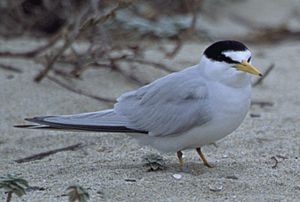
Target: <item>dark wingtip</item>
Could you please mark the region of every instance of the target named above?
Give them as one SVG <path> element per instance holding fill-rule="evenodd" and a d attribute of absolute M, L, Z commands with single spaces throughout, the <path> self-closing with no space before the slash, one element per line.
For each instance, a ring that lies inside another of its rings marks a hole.
<path fill-rule="evenodd" d="M 42 122 L 46 119 L 44 118 L 54 117 L 52 116 L 36 116 L 38 117 L 26 118 L 24 120 L 31 122 L 42 124 Z"/>
<path fill-rule="evenodd" d="M 38 117 L 35 117 L 31 118 L 26 118 L 24 119 L 25 121 L 34 122 L 40 119 L 36 118 Z"/>
<path fill-rule="evenodd" d="M 18 128 L 23 128 L 27 126 L 25 125 L 13 125 L 13 127 Z"/>
<path fill-rule="evenodd" d="M 25 124 L 23 125 L 15 125 L 12 127 L 19 128 L 29 128 L 37 125 L 29 124 Z M 25 121 L 31 122 L 35 122 L 36 118 L 35 117 L 33 118 L 24 118 Z"/>
<path fill-rule="evenodd" d="M 15 125 L 12 127 L 21 128 L 30 128 L 40 126 L 41 123 L 39 123 L 43 120 L 42 117 L 35 117 L 31 118 L 24 118 L 24 120 L 29 122 L 36 123 L 38 124 L 29 124 L 19 125 Z"/>
<path fill-rule="evenodd" d="M 15 125 L 12 127 L 19 128 L 30 128 L 38 125 Z"/>

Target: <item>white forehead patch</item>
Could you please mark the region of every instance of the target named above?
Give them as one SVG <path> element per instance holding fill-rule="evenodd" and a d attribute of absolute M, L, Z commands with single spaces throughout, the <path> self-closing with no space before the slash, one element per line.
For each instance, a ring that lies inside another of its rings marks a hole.
<path fill-rule="evenodd" d="M 230 57 L 232 60 L 242 62 L 240 61 L 246 60 L 246 62 L 249 58 L 250 56 L 251 58 L 251 52 L 248 50 L 244 50 L 246 51 L 225 51 L 221 53 L 223 54 L 227 57 Z"/>

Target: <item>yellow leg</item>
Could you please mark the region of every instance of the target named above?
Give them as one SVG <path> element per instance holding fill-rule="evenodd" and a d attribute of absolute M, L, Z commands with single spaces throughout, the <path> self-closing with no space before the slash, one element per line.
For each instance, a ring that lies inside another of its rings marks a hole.
<path fill-rule="evenodd" d="M 204 155 L 202 152 L 200 147 L 199 147 L 197 148 L 196 149 L 196 150 L 202 161 L 203 161 L 204 165 L 210 168 L 211 168 L 213 167 L 209 164 Z"/>
<path fill-rule="evenodd" d="M 181 151 L 177 151 L 177 157 L 179 161 L 180 167 L 183 168 L 184 164 L 183 157 L 182 159 L 183 153 Z"/>

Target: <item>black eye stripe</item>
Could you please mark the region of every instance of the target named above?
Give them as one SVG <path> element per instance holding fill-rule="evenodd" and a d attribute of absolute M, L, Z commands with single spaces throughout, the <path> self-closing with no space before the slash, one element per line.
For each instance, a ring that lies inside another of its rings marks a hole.
<path fill-rule="evenodd" d="M 240 62 L 233 60 L 229 57 L 228 57 L 223 54 L 218 55 L 216 58 L 213 59 L 217 61 L 223 62 L 223 61 L 230 64 L 236 64 L 240 63 Z"/>

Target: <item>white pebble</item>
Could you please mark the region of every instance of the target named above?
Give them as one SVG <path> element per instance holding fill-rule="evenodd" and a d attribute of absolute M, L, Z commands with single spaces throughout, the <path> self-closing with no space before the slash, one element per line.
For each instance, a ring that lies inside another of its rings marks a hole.
<path fill-rule="evenodd" d="M 178 174 L 173 174 L 173 177 L 178 180 L 182 178 L 182 175 Z"/>
<path fill-rule="evenodd" d="M 224 158 L 228 158 L 228 156 L 229 155 L 225 154 L 221 157 Z"/>

